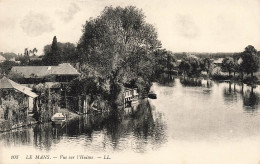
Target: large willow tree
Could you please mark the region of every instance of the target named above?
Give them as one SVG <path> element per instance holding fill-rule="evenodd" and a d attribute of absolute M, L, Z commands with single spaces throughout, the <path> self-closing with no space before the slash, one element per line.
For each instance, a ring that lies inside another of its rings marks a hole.
<path fill-rule="evenodd" d="M 94 19 L 87 21 L 83 28 L 83 33 L 80 39 L 77 47 L 80 55 L 80 61 L 81 65 L 88 65 L 95 69 L 101 76 L 103 78 L 109 81 L 111 87 L 110 88 L 111 95 L 117 96 L 120 91 L 120 86 L 125 83 L 133 83 L 136 85 L 140 85 L 140 88 L 147 88 L 147 85 L 150 85 L 151 77 L 153 73 L 155 62 L 154 53 L 161 45 L 160 41 L 158 41 L 156 31 L 153 25 L 149 24 L 145 21 L 145 17 L 142 11 L 133 6 L 129 6 L 124 8 L 120 7 L 112 8 L 114 7 L 106 7 L 101 14 L 101 15 Z"/>

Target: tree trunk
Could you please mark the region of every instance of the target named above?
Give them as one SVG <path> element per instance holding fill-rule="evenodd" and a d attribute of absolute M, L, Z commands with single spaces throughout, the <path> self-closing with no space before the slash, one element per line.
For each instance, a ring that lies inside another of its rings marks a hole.
<path fill-rule="evenodd" d="M 242 87 L 241 92 L 243 96 L 244 91 L 243 93 L 244 89 L 244 84 L 242 82 Z"/>
<path fill-rule="evenodd" d="M 65 89 L 65 108 L 68 109 L 67 106 L 67 100 L 66 87 Z"/>

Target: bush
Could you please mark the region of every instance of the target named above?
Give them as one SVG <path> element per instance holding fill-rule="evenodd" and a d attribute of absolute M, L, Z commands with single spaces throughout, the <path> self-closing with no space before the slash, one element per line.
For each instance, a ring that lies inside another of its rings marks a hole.
<path fill-rule="evenodd" d="M 215 80 L 229 80 L 233 77 L 231 76 L 218 74 L 214 74 L 213 76 L 212 74 L 212 79 Z"/>
<path fill-rule="evenodd" d="M 253 75 L 253 79 L 250 75 L 250 77 L 247 77 L 243 79 L 243 83 L 248 84 L 256 84 L 258 82 L 258 78 L 254 76 Z"/>
<path fill-rule="evenodd" d="M 193 78 L 181 78 L 180 80 L 181 84 L 183 84 L 185 86 L 202 86 L 202 80 L 201 79 Z"/>

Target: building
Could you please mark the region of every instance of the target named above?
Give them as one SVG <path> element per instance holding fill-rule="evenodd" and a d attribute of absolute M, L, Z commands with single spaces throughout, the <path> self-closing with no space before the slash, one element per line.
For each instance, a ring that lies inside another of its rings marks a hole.
<path fill-rule="evenodd" d="M 19 81 L 24 84 L 29 84 L 48 83 L 49 85 L 54 84 L 52 85 L 63 82 L 68 82 L 79 76 L 80 74 L 75 68 L 68 63 L 63 63 L 56 66 L 15 66 L 11 69 L 10 74 L 12 76 Z"/>
<path fill-rule="evenodd" d="M 55 93 L 60 94 L 61 98 L 59 106 L 63 108 L 68 108 L 69 104 L 71 104 L 67 102 L 71 102 L 73 101 L 73 97 L 69 96 L 67 91 L 66 88 L 66 84 L 79 76 L 80 74 L 71 64 L 67 63 L 63 63 L 56 66 L 16 66 L 12 67 L 11 72 L 10 70 L 9 76 L 16 81 L 28 87 L 33 88 L 33 86 L 42 83 L 46 87 L 50 89 L 50 93 Z"/>
<path fill-rule="evenodd" d="M 19 84 L 9 79 L 4 76 L 1 80 L 0 78 L 0 89 L 14 90 L 15 92 L 15 93 L 24 95 L 22 101 L 21 103 L 20 101 L 20 105 L 22 104 L 26 106 L 27 107 L 26 111 L 28 117 L 28 114 L 32 113 L 33 109 L 33 105 L 36 100 L 35 98 L 39 96 L 36 93 L 32 92 L 31 88 L 29 88 L 25 86 Z M 2 103 L 2 99 L 0 97 L 1 101 Z"/>
<path fill-rule="evenodd" d="M 215 59 L 213 62 L 215 66 L 217 66 L 221 67 L 222 63 L 222 61 L 225 59 L 223 58 L 217 58 L 219 59 Z"/>
<path fill-rule="evenodd" d="M 131 106 L 131 105 L 133 101 L 137 101 L 139 96 L 137 89 L 138 88 L 129 88 L 125 87 L 124 96 L 124 106 Z"/>

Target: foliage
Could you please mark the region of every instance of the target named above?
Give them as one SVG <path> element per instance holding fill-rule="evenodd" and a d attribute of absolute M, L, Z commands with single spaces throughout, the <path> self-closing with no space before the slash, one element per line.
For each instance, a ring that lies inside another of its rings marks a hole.
<path fill-rule="evenodd" d="M 242 60 L 243 60 L 241 64 L 241 65 L 243 72 L 247 73 L 247 74 L 251 73 L 252 78 L 253 77 L 253 73 L 257 71 L 258 71 L 259 67 L 259 58 L 257 54 L 257 50 L 252 46 L 250 45 L 248 46 L 247 46 L 241 56 Z"/>
<path fill-rule="evenodd" d="M 0 73 L 3 74 L 7 75 L 9 73 L 13 66 L 15 66 L 20 65 L 12 61 L 6 61 L 8 60 L 5 61 L 1 63 L 0 64 L 0 69 L 1 67 L 0 71 L 2 71 Z"/>
<path fill-rule="evenodd" d="M 86 63 L 96 71 L 100 75 L 97 79 L 102 82 L 109 83 L 110 87 L 109 91 L 111 95 L 116 95 L 112 98 L 117 99 L 121 89 L 122 89 L 122 84 L 132 82 L 137 83 L 138 79 L 141 78 L 145 81 L 151 81 L 151 77 L 154 73 L 154 67 L 155 63 L 154 56 L 154 51 L 160 47 L 160 43 L 157 39 L 157 34 L 153 26 L 145 22 L 145 17 L 142 11 L 132 6 L 129 6 L 124 8 L 120 7 L 112 8 L 114 7 L 106 7 L 100 16 L 95 19 L 91 19 L 84 24 L 83 34 L 80 39 L 77 48 L 79 52 L 81 65 Z"/>
<path fill-rule="evenodd" d="M 57 50 L 60 58 L 58 63 L 71 62 L 78 62 L 78 55 L 77 50 L 74 44 L 72 43 L 68 43 L 70 42 L 63 43 L 57 42 L 57 46 L 58 48 Z M 52 57 L 50 56 L 52 48 L 51 49 L 52 45 L 51 44 L 44 46 L 44 51 L 45 57 L 44 55 L 46 61 L 52 60 L 47 58 Z"/>
<path fill-rule="evenodd" d="M 231 77 L 227 75 L 215 74 L 213 74 L 212 77 L 213 80 L 229 80 Z"/>
<path fill-rule="evenodd" d="M 12 121 L 13 124 L 21 122 L 26 121 L 26 108 L 24 105 L 18 104 L 20 103 L 11 96 L 9 99 L 6 99 L 2 101 L 2 107 L 4 111 L 4 119 L 7 120 Z"/>
<path fill-rule="evenodd" d="M 110 91 L 110 88 L 109 81 L 104 79 L 93 67 L 87 64 L 83 64 L 81 67 L 81 71 L 82 73 L 81 77 L 78 78 L 73 80 L 69 85 L 67 89 L 67 90 L 70 94 L 75 96 L 78 95 L 89 95 L 90 97 L 90 103 L 92 103 L 97 97 L 101 97 L 105 100 L 108 96 Z"/>
<path fill-rule="evenodd" d="M 182 85 L 187 86 L 202 86 L 202 80 L 201 79 L 193 78 L 181 78 L 180 81 Z"/>
<path fill-rule="evenodd" d="M 7 52 L 5 53 L 0 53 L 0 55 L 1 55 L 7 59 L 5 60 L 10 60 L 10 59 L 18 57 L 16 56 L 18 55 L 12 52 Z"/>
<path fill-rule="evenodd" d="M 57 40 L 56 36 L 54 36 L 51 47 L 51 50 L 46 54 L 45 55 L 43 59 L 43 61 L 45 64 L 46 65 L 58 65 L 60 62 L 60 52 L 59 48 L 57 44 Z"/>
<path fill-rule="evenodd" d="M 154 59 L 155 63 L 154 68 L 154 80 L 158 80 L 160 77 L 160 75 L 164 73 L 171 74 L 171 72 L 176 66 L 176 59 L 174 55 L 171 51 L 167 51 L 164 49 L 159 49 L 154 52 Z"/>
<path fill-rule="evenodd" d="M 233 58 L 227 57 L 228 58 L 224 58 L 221 65 L 221 68 L 223 72 L 228 72 L 230 77 L 231 73 L 234 69 L 235 64 Z"/>
<path fill-rule="evenodd" d="M 60 102 L 61 98 L 60 94 L 53 92 L 55 93 L 51 93 L 50 97 L 52 105 L 52 108 L 54 108 L 52 111 L 54 112 L 51 114 L 59 112 L 58 111 L 58 106 Z"/>
<path fill-rule="evenodd" d="M 35 111 L 35 113 L 34 117 L 36 120 L 43 121 L 49 121 L 52 115 L 51 114 L 52 111 L 50 109 L 50 101 L 51 99 L 49 87 L 48 89 L 44 84 L 40 83 L 41 84 L 35 85 L 32 90 L 38 94 L 37 100 L 38 100 L 39 111 Z"/>
<path fill-rule="evenodd" d="M 189 76 L 189 77 L 193 76 L 198 77 L 200 74 L 202 70 L 203 66 L 202 61 L 200 59 L 193 55 L 191 55 L 189 54 L 185 56 L 182 60 L 179 66 L 179 70 L 182 72 L 183 72 L 184 76 Z"/>
<path fill-rule="evenodd" d="M 214 65 L 212 59 L 211 61 L 209 57 L 205 57 L 207 58 L 204 58 L 202 62 L 203 62 L 202 69 L 202 70 L 206 71 L 208 75 L 211 75 L 214 68 Z"/>

